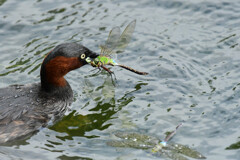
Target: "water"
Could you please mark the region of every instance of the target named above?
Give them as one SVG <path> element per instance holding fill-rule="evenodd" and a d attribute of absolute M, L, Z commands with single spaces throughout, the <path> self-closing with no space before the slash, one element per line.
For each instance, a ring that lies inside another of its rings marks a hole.
<path fill-rule="evenodd" d="M 16 145 L 0 147 L 0 159 L 63 159 L 160 159 L 142 150 L 132 149 L 121 149 L 107 146 L 106 142 L 118 131 L 132 131 L 163 138 L 166 131 L 172 131 L 177 124 L 183 122 L 183 126 L 171 141 L 187 145 L 197 150 L 209 159 L 227 160 L 237 160 L 240 156 L 239 148 L 240 124 L 239 112 L 240 66 L 239 46 L 240 2 L 236 0 L 228 1 L 207 0 L 189 1 L 184 0 L 164 1 L 149 0 L 129 1 L 79 1 L 27 0 L 23 1 L 11 0 L 2 0 L 0 4 L 0 75 L 0 88 L 15 83 L 22 84 L 31 83 L 39 81 L 39 68 L 44 56 L 59 43 L 76 41 L 95 51 L 99 51 L 98 45 L 105 41 L 111 28 L 118 25 L 123 29 L 132 19 L 137 19 L 137 24 L 132 41 L 124 53 L 119 54 L 117 61 L 141 71 L 146 71 L 151 73 L 147 76 L 140 76 L 116 67 L 112 69 L 117 77 L 117 86 L 113 87 L 110 77 L 104 72 L 96 74 L 89 65 L 70 73 L 66 77 L 74 90 L 75 101 L 63 120 L 49 128 L 42 129 L 34 136 Z"/>

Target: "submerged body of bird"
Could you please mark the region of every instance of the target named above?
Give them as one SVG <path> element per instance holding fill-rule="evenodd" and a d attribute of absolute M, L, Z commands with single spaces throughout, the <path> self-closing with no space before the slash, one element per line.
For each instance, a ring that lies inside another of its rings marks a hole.
<path fill-rule="evenodd" d="M 116 53 L 115 49 L 124 50 L 129 43 L 131 39 L 133 31 L 134 31 L 136 24 L 136 20 L 135 20 L 128 24 L 128 25 L 125 29 L 121 35 L 120 34 L 120 28 L 118 27 L 114 27 L 110 32 L 107 40 L 104 45 L 100 45 L 101 50 L 101 54 L 96 58 L 92 60 L 89 59 L 88 63 L 89 63 L 94 67 L 102 68 L 111 74 L 111 73 L 114 73 L 104 65 L 118 66 L 120 67 L 141 75 L 146 75 L 149 73 L 145 72 L 141 72 L 136 70 L 132 68 L 118 63 L 113 59 L 109 56 Z"/>

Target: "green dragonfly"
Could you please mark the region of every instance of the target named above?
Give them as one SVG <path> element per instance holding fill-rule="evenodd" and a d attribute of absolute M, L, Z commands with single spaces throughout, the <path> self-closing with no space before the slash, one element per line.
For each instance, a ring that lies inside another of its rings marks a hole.
<path fill-rule="evenodd" d="M 115 134 L 114 135 L 122 140 L 118 141 L 120 140 L 114 140 L 106 142 L 109 146 L 127 148 L 132 148 L 148 150 L 148 151 L 156 156 L 161 156 L 166 157 L 173 160 L 188 160 L 187 156 L 188 157 L 195 159 L 206 159 L 206 157 L 204 156 L 199 152 L 187 146 L 180 144 L 172 143 L 168 141 L 175 135 L 177 130 L 183 124 L 179 124 L 174 131 L 171 132 L 167 134 L 166 138 L 162 141 L 158 139 L 158 138 L 143 134 L 136 133 L 132 132 L 132 133 L 123 132 L 119 132 Z"/>
<path fill-rule="evenodd" d="M 124 33 L 120 34 L 120 27 L 114 27 L 110 32 L 107 40 L 104 45 L 100 45 L 101 52 L 100 56 L 92 60 L 93 59 L 87 59 L 87 62 L 93 66 L 94 67 L 102 68 L 108 72 L 109 74 L 113 73 L 111 70 L 106 67 L 105 66 L 105 65 L 118 66 L 133 72 L 137 74 L 143 75 L 147 75 L 149 73 L 145 72 L 141 72 L 129 67 L 118 63 L 113 59 L 112 60 L 111 55 L 115 54 L 117 49 L 123 51 L 127 46 L 130 43 L 132 35 L 134 31 L 136 24 L 136 20 L 132 20 L 134 21 L 130 22 L 123 32 Z"/>

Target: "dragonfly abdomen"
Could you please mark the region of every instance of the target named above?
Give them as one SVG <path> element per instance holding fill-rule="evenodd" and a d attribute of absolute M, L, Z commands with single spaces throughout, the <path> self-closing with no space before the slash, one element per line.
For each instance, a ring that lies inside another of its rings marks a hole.
<path fill-rule="evenodd" d="M 146 75 L 149 73 L 145 72 L 141 72 L 134 69 L 130 67 L 123 65 L 119 64 L 117 65 L 123 68 L 138 74 L 141 75 Z"/>

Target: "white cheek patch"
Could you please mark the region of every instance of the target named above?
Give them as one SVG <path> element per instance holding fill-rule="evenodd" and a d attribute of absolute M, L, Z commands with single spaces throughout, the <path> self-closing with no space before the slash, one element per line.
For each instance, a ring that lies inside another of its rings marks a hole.
<path fill-rule="evenodd" d="M 90 62 L 92 61 L 90 57 L 88 57 L 84 60 L 88 63 L 92 63 Z"/>

